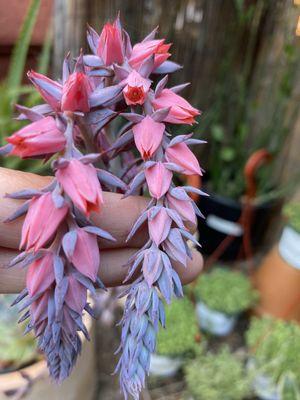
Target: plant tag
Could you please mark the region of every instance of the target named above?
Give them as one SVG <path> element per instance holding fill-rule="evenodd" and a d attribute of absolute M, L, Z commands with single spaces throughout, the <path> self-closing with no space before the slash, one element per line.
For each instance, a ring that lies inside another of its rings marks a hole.
<path fill-rule="evenodd" d="M 211 214 L 207 216 L 206 220 L 206 224 L 211 228 L 215 230 L 224 234 L 238 237 L 242 236 L 243 232 L 243 227 L 238 223 L 226 220 L 220 217 L 213 214 Z"/>

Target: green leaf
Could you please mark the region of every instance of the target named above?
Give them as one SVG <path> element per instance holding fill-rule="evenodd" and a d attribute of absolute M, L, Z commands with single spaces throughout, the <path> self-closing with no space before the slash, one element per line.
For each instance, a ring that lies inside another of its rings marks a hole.
<path fill-rule="evenodd" d="M 41 1 L 42 0 L 32 0 L 29 7 L 24 21 L 16 44 L 13 50 L 12 56 L 9 69 L 7 81 L 7 85 L 11 90 L 16 89 L 20 86 L 22 79 L 31 38 L 33 30 L 37 17 Z M 13 103 L 17 97 L 16 93 L 12 99 Z"/>
<path fill-rule="evenodd" d="M 212 137 L 215 141 L 220 142 L 222 142 L 224 139 L 225 135 L 223 127 L 220 125 L 213 125 L 211 131 Z"/>
<path fill-rule="evenodd" d="M 292 372 L 288 372 L 281 377 L 279 383 L 279 387 L 281 398 L 283 400 L 300 400 L 300 388 L 298 383 L 297 382 L 296 377 Z"/>
<path fill-rule="evenodd" d="M 235 158 L 235 150 L 233 148 L 229 147 L 225 147 L 221 149 L 220 156 L 223 161 L 230 162 Z"/>

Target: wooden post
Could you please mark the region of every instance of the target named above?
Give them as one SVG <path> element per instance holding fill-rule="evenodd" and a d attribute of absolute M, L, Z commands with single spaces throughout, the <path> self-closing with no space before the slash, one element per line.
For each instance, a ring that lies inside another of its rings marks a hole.
<path fill-rule="evenodd" d="M 81 47 L 85 47 L 85 40 L 87 17 L 88 8 L 87 6 L 89 2 L 85 0 L 55 0 L 54 15 L 54 62 L 53 64 L 54 76 L 60 79 L 62 62 L 68 51 L 71 51 L 71 55 L 75 58 L 78 54 Z"/>

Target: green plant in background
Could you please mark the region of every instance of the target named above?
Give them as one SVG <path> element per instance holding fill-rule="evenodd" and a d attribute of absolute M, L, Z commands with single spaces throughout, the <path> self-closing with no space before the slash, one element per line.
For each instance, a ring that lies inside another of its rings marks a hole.
<path fill-rule="evenodd" d="M 202 274 L 198 280 L 195 289 L 195 295 L 198 301 L 202 301 L 207 306 L 211 309 L 228 314 L 235 314 L 246 310 L 256 302 L 258 298 L 258 293 L 254 290 L 250 281 L 243 273 L 228 270 L 221 267 L 216 267 L 209 273 Z"/>
<path fill-rule="evenodd" d="M 291 372 L 290 373 L 286 373 L 282 378 L 279 383 L 279 392 L 282 400 L 299 400 L 300 398 L 300 386 L 299 382 L 296 381 L 296 379 L 295 375 Z"/>
<path fill-rule="evenodd" d="M 185 355 L 194 352 L 200 345 L 194 341 L 199 331 L 193 305 L 187 298 L 178 300 L 174 300 L 170 306 L 166 308 L 166 329 L 159 330 L 157 342 L 157 354 L 175 357 Z"/>
<path fill-rule="evenodd" d="M 6 144 L 5 138 L 15 131 L 19 129 L 23 126 L 23 122 L 13 119 L 13 105 L 19 101 L 24 105 L 28 107 L 34 106 L 39 100 L 39 96 L 32 86 L 22 84 L 27 56 L 34 26 L 36 22 L 40 6 L 41 0 L 33 0 L 30 4 L 22 26 L 20 32 L 19 36 L 12 53 L 7 77 L 0 85 L 0 145 Z M 39 160 L 21 160 L 15 157 L 1 158 L 1 166 L 12 168 L 37 172 L 42 172 L 46 168 Z M 52 41 L 50 31 L 48 33 L 39 60 L 37 70 L 41 73 L 46 74 L 48 67 Z"/>
<path fill-rule="evenodd" d="M 288 223 L 296 232 L 300 233 L 300 202 L 293 202 L 286 204 L 283 210 L 283 212 L 284 216 L 288 219 Z"/>
<path fill-rule="evenodd" d="M 7 370 L 15 370 L 26 364 L 30 363 L 38 359 L 39 355 L 38 354 L 33 335 L 28 335 L 24 336 L 23 333 L 25 326 L 17 323 L 19 316 L 17 310 L 11 308 L 10 305 L 14 299 L 15 296 L 11 295 L 0 295 L 0 372 L 3 372 Z"/>
<path fill-rule="evenodd" d="M 246 334 L 246 341 L 249 348 L 250 354 L 254 361 L 256 372 L 263 374 L 270 378 L 275 384 L 279 383 L 287 391 L 291 391 L 291 381 L 300 388 L 300 326 L 296 322 L 292 322 L 276 319 L 269 317 L 265 317 L 260 319 L 256 318 L 252 319 L 249 329 Z"/>
<path fill-rule="evenodd" d="M 250 382 L 244 368 L 243 361 L 229 351 L 228 347 L 224 347 L 216 354 L 210 353 L 202 354 L 186 366 L 185 375 L 188 389 L 194 400 L 241 400 L 248 396 L 250 392 Z"/>
<path fill-rule="evenodd" d="M 253 135 L 252 128 L 253 122 L 251 118 L 257 106 L 254 102 L 249 102 L 249 85 L 252 77 L 253 61 L 257 56 L 257 45 L 260 39 L 261 31 L 257 25 L 270 10 L 269 7 L 273 7 L 273 2 L 269 0 L 253 2 L 246 5 L 244 0 L 235 0 L 236 15 L 233 30 L 237 27 L 240 32 L 244 32 L 243 43 L 237 41 L 233 44 L 229 36 L 226 51 L 226 55 L 220 64 L 219 75 L 217 79 L 213 105 L 201 118 L 201 123 L 197 131 L 207 137 L 209 145 L 209 152 L 206 158 L 208 174 L 207 186 L 210 191 L 239 201 L 246 190 L 243 171 L 246 163 L 251 154 L 260 148 L 264 148 L 272 154 L 273 158 L 271 164 L 260 169 L 258 175 L 258 195 L 261 201 L 275 198 L 282 195 L 291 185 L 283 188 L 278 186 L 278 177 L 281 171 L 279 156 L 291 131 L 289 127 L 293 125 L 298 113 L 297 106 L 293 112 L 289 112 L 289 117 L 286 121 L 283 116 L 288 107 L 293 88 L 292 83 L 298 69 L 299 59 L 293 35 L 287 35 L 281 61 L 285 68 L 281 75 L 277 90 L 272 101 L 275 105 L 270 118 L 266 120 L 258 135 Z M 231 73 L 234 67 L 237 73 Z"/>

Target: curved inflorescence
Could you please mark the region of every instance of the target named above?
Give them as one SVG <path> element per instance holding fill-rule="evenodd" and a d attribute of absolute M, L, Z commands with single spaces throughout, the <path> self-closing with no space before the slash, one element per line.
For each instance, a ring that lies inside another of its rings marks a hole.
<path fill-rule="evenodd" d="M 99 35 L 89 26 L 87 39 L 93 54 L 78 56 L 72 73 L 69 56 L 64 60 L 62 81 L 57 82 L 31 70 L 27 75 L 46 103 L 32 108 L 17 106 L 20 113 L 19 119 L 29 119 L 31 123 L 8 138 L 8 144 L 1 149 L 1 153 L 28 157 L 53 158 L 52 165 L 55 177 L 47 187 L 41 190 L 27 190 L 11 194 L 10 198 L 25 199 L 23 204 L 10 220 L 26 214 L 22 232 L 21 247 L 25 251 L 10 263 L 28 266 L 27 287 L 16 299 L 16 303 L 24 299 L 22 309 L 28 309 L 20 320 L 29 319 L 27 330 L 34 329 L 40 347 L 46 355 L 51 375 L 59 382 L 68 376 L 80 351 L 81 344 L 78 332 L 89 336 L 81 318 L 84 310 L 92 315 L 92 310 L 87 301 L 87 291 L 93 292 L 96 286 L 104 287 L 97 275 L 100 263 L 97 237 L 114 240 L 110 234 L 93 225 L 90 218 L 91 213 L 101 211 L 104 201 L 102 189 L 117 190 L 127 196 L 145 193 L 151 194 L 148 206 L 135 223 L 127 239 L 131 239 L 143 224 L 147 224 L 149 236 L 144 246 L 128 260 L 128 273 L 124 283 L 132 282 L 125 291 L 126 299 L 124 315 L 121 321 L 122 331 L 120 349 L 121 354 L 117 369 L 120 373 L 121 387 L 126 398 L 130 394 L 137 400 L 149 370 L 150 356 L 155 350 L 158 325 L 165 326 L 164 301 L 170 303 L 173 296 L 183 296 L 181 281 L 173 265 L 179 264 L 186 268 L 188 259 L 192 257 L 188 241 L 198 244 L 187 228 L 201 213 L 189 195 L 194 192 L 203 194 L 200 190 L 187 186 L 175 186 L 173 175 L 202 175 L 201 167 L 188 146 L 204 142 L 193 138 L 191 134 L 172 137 L 170 130 L 172 124 L 193 124 L 200 113 L 178 94 L 187 84 L 167 88 L 168 74 L 181 69 L 179 65 L 169 60 L 171 44 L 166 44 L 164 39 L 155 39 L 157 28 L 141 42 L 132 46 L 127 32 L 123 30 L 118 17 L 112 24 L 107 23 Z M 117 124 L 113 121 L 118 117 L 126 121 L 115 135 Z M 160 81 L 156 77 L 160 74 L 164 75 Z"/>

